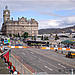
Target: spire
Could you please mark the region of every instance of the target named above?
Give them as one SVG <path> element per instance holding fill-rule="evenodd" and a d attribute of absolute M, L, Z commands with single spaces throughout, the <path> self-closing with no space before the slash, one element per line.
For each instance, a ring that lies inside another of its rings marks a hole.
<path fill-rule="evenodd" d="M 8 8 L 7 4 L 5 7 L 6 11 Z"/>

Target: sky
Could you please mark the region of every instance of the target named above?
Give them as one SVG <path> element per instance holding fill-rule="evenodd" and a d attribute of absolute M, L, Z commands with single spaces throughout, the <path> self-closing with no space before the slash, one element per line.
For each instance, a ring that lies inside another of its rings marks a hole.
<path fill-rule="evenodd" d="M 27 19 L 31 19 L 31 18 L 35 19 L 38 23 L 39 26 L 38 29 L 53 28 L 62 28 L 69 27 L 75 25 L 75 0 L 0 0 L 0 30 L 3 22 L 3 9 L 4 11 L 6 4 L 8 7 L 8 8 L 10 11 L 11 18 L 13 17 L 14 20 L 18 20 L 18 17 L 27 17 Z"/>

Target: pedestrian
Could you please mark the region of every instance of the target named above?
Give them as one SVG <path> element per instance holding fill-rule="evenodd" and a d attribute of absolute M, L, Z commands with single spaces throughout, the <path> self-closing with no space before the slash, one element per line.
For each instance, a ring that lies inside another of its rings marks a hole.
<path fill-rule="evenodd" d="M 13 70 L 11 68 L 10 73 L 13 74 Z"/>
<path fill-rule="evenodd" d="M 15 70 L 13 74 L 17 74 L 17 70 L 16 72 Z"/>

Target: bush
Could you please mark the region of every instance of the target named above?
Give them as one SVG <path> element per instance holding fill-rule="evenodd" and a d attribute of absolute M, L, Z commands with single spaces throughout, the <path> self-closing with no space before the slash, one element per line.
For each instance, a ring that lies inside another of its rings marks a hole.
<path fill-rule="evenodd" d="M 57 35 L 56 33 L 55 40 L 58 40 L 59 38 Z"/>
<path fill-rule="evenodd" d="M 10 37 L 12 37 L 12 34 L 9 34 Z"/>

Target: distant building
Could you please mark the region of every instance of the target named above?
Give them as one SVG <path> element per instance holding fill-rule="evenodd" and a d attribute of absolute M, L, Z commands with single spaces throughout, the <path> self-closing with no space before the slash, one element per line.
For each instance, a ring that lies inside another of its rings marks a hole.
<path fill-rule="evenodd" d="M 9 34 L 13 34 L 11 35 L 16 34 L 18 34 L 19 33 L 21 37 L 24 33 L 24 32 L 28 32 L 29 34 L 29 36 L 34 36 L 38 35 L 38 22 L 34 19 L 31 18 L 31 20 L 26 20 L 28 19 L 23 17 L 21 18 L 18 17 L 18 20 L 16 21 L 12 19 L 14 18 L 10 19 L 10 9 L 9 11 L 7 6 L 6 6 L 4 11 L 3 12 L 3 22 L 1 30 L 3 35 L 5 35 L 9 36 Z"/>

